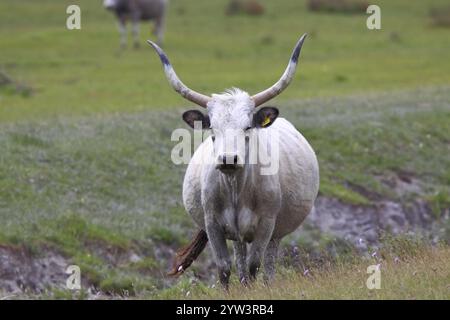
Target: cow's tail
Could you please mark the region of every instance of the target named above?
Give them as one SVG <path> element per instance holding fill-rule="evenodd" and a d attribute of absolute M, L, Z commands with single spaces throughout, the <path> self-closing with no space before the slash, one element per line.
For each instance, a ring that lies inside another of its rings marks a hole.
<path fill-rule="evenodd" d="M 194 239 L 186 246 L 182 248 L 176 253 L 175 258 L 173 262 L 173 267 L 171 271 L 166 275 L 171 276 L 178 276 L 182 274 L 197 258 L 204 249 L 208 241 L 207 233 L 203 230 L 199 230 Z"/>

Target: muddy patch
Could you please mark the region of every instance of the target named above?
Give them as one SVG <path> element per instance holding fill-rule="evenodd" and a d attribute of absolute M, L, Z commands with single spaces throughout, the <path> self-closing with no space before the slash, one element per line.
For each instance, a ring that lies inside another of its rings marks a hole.
<path fill-rule="evenodd" d="M 315 207 L 296 234 L 300 234 L 309 228 L 313 227 L 324 233 L 349 242 L 357 248 L 364 251 L 369 247 L 378 246 L 382 234 L 387 233 L 395 235 L 404 234 L 425 235 L 433 241 L 438 241 L 442 230 L 448 223 L 450 215 L 448 207 L 439 213 L 433 212 L 431 206 L 422 196 L 424 192 L 421 181 L 410 172 L 397 172 L 375 177 L 389 192 L 388 196 L 359 189 L 355 186 L 349 186 L 354 190 L 362 194 L 371 201 L 371 205 L 364 206 L 348 204 L 336 199 L 319 196 L 315 203 Z"/>
<path fill-rule="evenodd" d="M 0 246 L 0 289 L 9 293 L 19 293 L 28 291 L 37 292 L 43 292 L 51 287 L 57 287 L 61 288 L 65 287 L 66 280 L 68 276 L 65 271 L 69 264 L 63 256 L 53 251 L 45 251 L 41 254 L 37 255 L 31 252 L 27 249 L 20 246 L 16 247 L 12 246 Z"/>
<path fill-rule="evenodd" d="M 388 233 L 396 235 L 408 233 L 423 234 L 432 234 L 437 231 L 448 218 L 448 212 L 441 215 L 439 220 L 434 215 L 426 202 L 422 200 L 416 200 L 405 205 L 394 201 L 388 200 L 379 201 L 370 206 L 357 206 L 344 203 L 336 199 L 323 197 L 319 197 L 316 202 L 315 208 L 305 221 L 304 225 L 295 234 L 300 234 L 312 226 L 329 235 L 348 241 L 359 249 L 365 250 L 370 246 L 378 246 L 382 233 Z"/>

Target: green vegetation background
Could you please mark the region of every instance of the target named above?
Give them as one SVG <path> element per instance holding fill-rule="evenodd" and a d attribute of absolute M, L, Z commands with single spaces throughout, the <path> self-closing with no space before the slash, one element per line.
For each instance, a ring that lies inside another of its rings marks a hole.
<path fill-rule="evenodd" d="M 0 2 L 0 69 L 11 77 L 15 83 L 0 86 L 0 243 L 27 246 L 37 253 L 50 246 L 82 266 L 90 281 L 107 291 L 140 286 L 147 289 L 157 284 L 155 278 L 133 273 L 137 269 L 150 270 L 153 277 L 167 268 L 163 261 L 154 260 L 154 249 L 161 246 L 176 248 L 187 241 L 195 228 L 181 205 L 181 184 L 184 168 L 170 163 L 171 130 L 184 126 L 179 116 L 191 105 L 171 90 L 165 79 L 159 60 L 144 40 L 151 37 L 149 25 L 142 26 L 142 47 L 118 52 L 119 37 L 114 16 L 102 8 L 101 1 L 5 0 Z M 271 85 L 283 71 L 294 44 L 301 34 L 308 33 L 295 80 L 285 92 L 271 103 L 280 107 L 281 114 L 296 125 L 316 150 L 321 166 L 321 193 L 356 205 L 370 205 L 373 194 L 407 203 L 378 179 L 401 171 L 423 182 L 421 197 L 429 201 L 437 215 L 450 206 L 450 139 L 450 29 L 433 26 L 429 13 L 431 8 L 444 6 L 449 1 L 376 1 L 382 10 L 382 31 L 371 31 L 366 28 L 367 15 L 314 13 L 307 11 L 305 1 L 290 0 L 262 1 L 267 12 L 261 17 L 225 16 L 226 1 L 198 0 L 192 1 L 172 0 L 170 6 L 164 47 L 183 82 L 203 93 L 217 93 L 234 86 L 254 93 Z M 139 263 L 111 267 L 98 253 L 98 246 L 110 246 L 119 250 L 133 250 L 148 258 Z M 65 25 L 68 4 L 79 4 L 82 10 L 82 30 L 68 31 Z"/>

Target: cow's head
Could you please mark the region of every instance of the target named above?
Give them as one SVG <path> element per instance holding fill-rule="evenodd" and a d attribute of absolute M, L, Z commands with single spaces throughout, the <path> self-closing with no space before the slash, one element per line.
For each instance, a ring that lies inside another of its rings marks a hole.
<path fill-rule="evenodd" d="M 247 93 L 238 89 L 234 89 L 222 94 L 213 94 L 212 99 L 208 102 L 207 113 L 203 113 L 197 110 L 191 110 L 187 111 L 183 114 L 183 118 L 186 123 L 193 128 L 203 128 L 211 131 L 211 137 L 214 147 L 216 162 L 216 168 L 225 173 L 232 173 L 237 169 L 241 168 L 249 160 L 245 158 L 249 153 L 249 141 L 254 128 L 265 128 L 270 126 L 278 116 L 278 109 L 271 107 L 256 108 L 253 100 Z M 196 126 L 195 123 L 201 124 Z"/>
<path fill-rule="evenodd" d="M 207 96 L 192 90 L 182 83 L 176 74 L 166 55 L 161 48 L 149 40 L 149 42 L 159 54 L 166 76 L 173 88 L 185 98 L 207 109 L 205 114 L 197 110 L 186 111 L 183 115 L 184 121 L 194 128 L 200 127 L 204 129 L 210 129 L 216 157 L 216 168 L 225 173 L 232 173 L 243 166 L 246 161 L 248 142 L 253 130 L 263 129 L 268 127 L 274 122 L 278 115 L 278 109 L 271 107 L 258 107 L 281 93 L 290 83 L 295 72 L 301 48 L 307 34 L 300 38 L 295 47 L 288 65 L 282 77 L 271 87 L 255 95 L 251 96 L 247 93 L 238 89 L 233 89 L 221 94 L 215 94 Z"/>

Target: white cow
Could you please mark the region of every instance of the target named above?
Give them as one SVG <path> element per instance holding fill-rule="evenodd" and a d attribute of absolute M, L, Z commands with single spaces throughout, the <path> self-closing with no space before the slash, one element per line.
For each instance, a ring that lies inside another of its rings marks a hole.
<path fill-rule="evenodd" d="M 189 164 L 185 175 L 183 187 L 183 200 L 186 209 L 198 226 L 206 232 L 203 238 L 204 243 L 209 239 L 218 269 L 220 282 L 227 288 L 231 269 L 231 261 L 225 240 L 233 240 L 237 268 L 241 282 L 255 279 L 262 260 L 264 261 L 266 279 L 272 278 L 280 240 L 299 226 L 312 209 L 319 189 L 319 172 L 317 159 L 313 150 L 307 141 L 288 120 L 278 117 L 278 109 L 271 107 L 257 108 L 280 93 L 288 86 L 294 75 L 300 51 L 306 35 L 303 35 L 297 43 L 285 72 L 278 82 L 271 87 L 253 96 L 236 88 L 222 94 L 214 94 L 210 97 L 196 92 L 185 86 L 178 78 L 164 52 L 155 43 L 148 41 L 158 53 L 163 64 L 167 78 L 175 90 L 189 100 L 207 109 L 207 115 L 195 110 L 188 111 L 183 114 L 183 119 L 193 128 L 196 120 L 200 122 L 205 129 L 211 131 L 211 135 L 196 150 Z M 266 156 L 276 150 L 278 157 L 273 158 L 279 161 L 274 172 L 264 173 L 265 164 L 259 156 L 253 161 L 252 150 L 256 145 Z"/>

